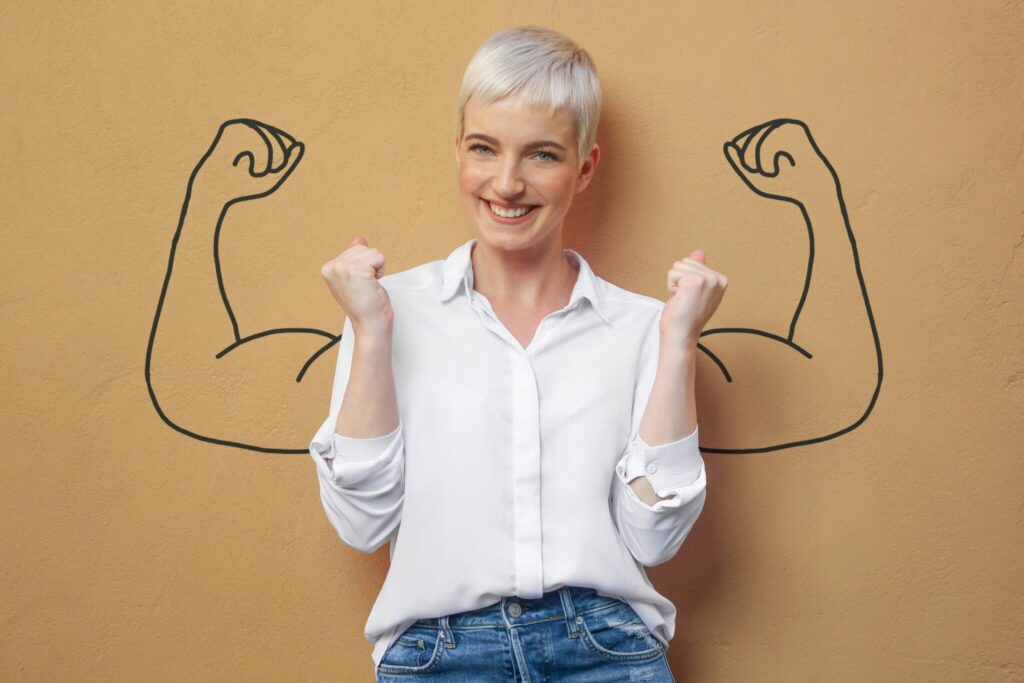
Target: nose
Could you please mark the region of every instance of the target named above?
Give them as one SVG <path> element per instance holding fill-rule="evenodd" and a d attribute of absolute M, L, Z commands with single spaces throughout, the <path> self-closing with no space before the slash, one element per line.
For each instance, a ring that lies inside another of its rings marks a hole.
<path fill-rule="evenodd" d="M 509 157 L 501 166 L 494 180 L 494 191 L 503 198 L 509 198 L 514 197 L 522 193 L 525 188 L 525 183 L 520 174 L 519 167 L 516 159 Z"/>

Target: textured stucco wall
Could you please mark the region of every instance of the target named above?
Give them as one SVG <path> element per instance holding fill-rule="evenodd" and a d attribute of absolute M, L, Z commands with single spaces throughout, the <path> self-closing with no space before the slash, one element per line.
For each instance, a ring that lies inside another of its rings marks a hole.
<path fill-rule="evenodd" d="M 840 180 L 884 359 L 884 381 L 868 419 L 841 437 L 763 453 L 707 453 L 707 508 L 677 558 L 648 572 L 680 610 L 669 658 L 679 681 L 1022 681 L 1024 431 L 1024 168 L 1024 13 L 1019 2 L 551 3 L 118 3 L 7 3 L 0 15 L 2 310 L 3 451 L 0 460 L 0 680 L 370 680 L 371 666 L 362 627 L 387 569 L 387 548 L 367 557 L 344 547 L 324 519 L 309 456 L 258 452 L 199 441 L 171 429 L 153 409 L 144 374 L 145 352 L 189 175 L 224 121 L 245 116 L 279 127 L 305 143 L 305 157 L 277 193 L 230 209 L 220 235 L 222 275 L 243 335 L 280 326 L 341 330 L 341 313 L 320 279 L 319 266 L 362 233 L 386 254 L 389 273 L 442 257 L 471 234 L 456 200 L 451 147 L 452 107 L 464 65 L 485 36 L 509 26 L 535 22 L 565 31 L 590 51 L 599 66 L 607 98 L 598 139 L 605 153 L 595 181 L 571 212 L 565 238 L 609 281 L 660 298 L 668 265 L 699 247 L 731 285 L 712 327 L 751 327 L 785 334 L 804 283 L 809 235 L 797 207 L 751 193 L 727 162 L 721 144 L 751 126 L 784 116 L 805 122 Z M 702 436 L 711 445 L 751 447 L 841 427 L 863 413 L 878 373 L 863 345 L 864 311 L 837 293 L 828 324 L 806 329 L 808 347 L 852 339 L 841 366 L 812 376 L 732 350 L 734 361 L 771 401 L 731 398 L 703 383 Z M 335 352 L 295 391 L 261 412 L 261 385 L 239 367 L 216 379 L 232 399 L 207 394 L 193 375 L 167 391 L 167 405 L 192 414 L 197 431 L 264 435 L 271 444 L 303 448 L 326 411 Z M 217 288 L 212 271 L 212 216 L 195 211 L 194 248 L 180 263 L 198 273 L 180 294 L 196 302 L 191 331 L 230 342 L 231 323 L 200 305 Z M 834 217 L 818 226 L 821 263 L 811 287 L 851 275 Z M 284 348 L 275 366 L 295 370 Z"/>

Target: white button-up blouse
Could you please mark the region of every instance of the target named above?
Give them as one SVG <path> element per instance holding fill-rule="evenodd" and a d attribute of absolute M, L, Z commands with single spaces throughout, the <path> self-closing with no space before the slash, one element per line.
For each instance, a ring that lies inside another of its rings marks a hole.
<path fill-rule="evenodd" d="M 503 324 L 484 295 L 473 289 L 472 238 L 446 258 L 380 277 L 394 310 L 392 355 L 400 425 L 390 434 L 370 439 L 351 438 L 334 432 L 352 361 L 355 332 L 347 319 L 343 327 L 329 413 L 308 447 L 316 466 L 322 504 L 331 525 L 348 546 L 368 554 L 390 540 L 390 568 L 365 626 L 375 668 L 392 641 L 419 618 L 439 617 L 491 605 L 507 595 L 530 599 L 567 585 L 583 586 L 629 603 L 666 649 L 675 631 L 675 606 L 652 586 L 643 568 L 665 562 L 675 555 L 700 514 L 706 497 L 706 476 L 696 431 L 677 441 L 651 447 L 637 433 L 654 380 L 659 352 L 659 319 L 665 302 L 620 288 L 596 276 L 578 251 L 562 250 L 579 272 L 568 305 L 546 316 L 525 349 Z M 647 506 L 626 482 L 645 475 L 657 493 L 668 498 Z"/>

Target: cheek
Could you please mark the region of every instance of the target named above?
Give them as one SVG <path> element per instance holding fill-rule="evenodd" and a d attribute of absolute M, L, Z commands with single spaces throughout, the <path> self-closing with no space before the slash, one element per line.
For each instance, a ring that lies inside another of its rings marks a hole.
<path fill-rule="evenodd" d="M 473 191 L 481 185 L 484 180 L 484 175 L 480 169 L 476 168 L 471 164 L 463 163 L 458 172 L 458 180 L 460 188 L 465 191 Z"/>
<path fill-rule="evenodd" d="M 568 177 L 563 174 L 559 174 L 546 178 L 543 184 L 544 191 L 551 202 L 566 203 L 571 202 L 574 192 L 575 185 L 573 177 Z"/>

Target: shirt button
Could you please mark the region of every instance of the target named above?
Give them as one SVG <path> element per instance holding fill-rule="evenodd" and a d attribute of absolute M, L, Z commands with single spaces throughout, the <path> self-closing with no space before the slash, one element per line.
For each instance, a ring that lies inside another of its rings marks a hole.
<path fill-rule="evenodd" d="M 646 466 L 646 469 L 647 473 L 652 474 L 656 472 L 657 470 L 657 465 L 653 463 L 651 463 Z"/>
<path fill-rule="evenodd" d="M 509 604 L 508 609 L 509 614 L 514 617 L 520 616 L 522 612 L 521 606 L 517 603 L 514 602 Z"/>

